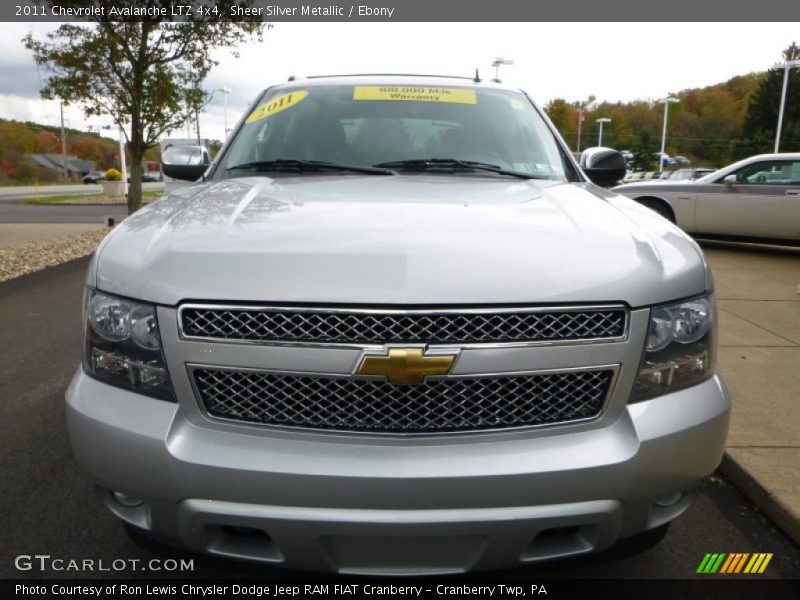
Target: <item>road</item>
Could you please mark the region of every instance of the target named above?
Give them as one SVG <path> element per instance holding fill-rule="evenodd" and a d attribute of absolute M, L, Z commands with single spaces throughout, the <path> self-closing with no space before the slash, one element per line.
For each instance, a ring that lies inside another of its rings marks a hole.
<path fill-rule="evenodd" d="M 0 577 L 24 577 L 32 574 L 15 570 L 13 557 L 20 554 L 47 554 L 53 557 L 101 559 L 109 564 L 115 559 L 183 558 L 189 556 L 165 547 L 132 544 L 117 521 L 102 506 L 72 460 L 64 419 L 63 393 L 80 357 L 80 306 L 87 259 L 82 259 L 0 284 L 0 405 L 3 411 L 0 420 L 0 512 L 3 522 L 0 562 Z M 715 476 L 704 485 L 701 495 L 688 512 L 675 522 L 663 542 L 639 554 L 625 548 L 594 557 L 520 569 L 498 574 L 505 577 L 604 578 L 691 578 L 706 552 L 773 552 L 774 558 L 762 578 L 800 577 L 800 549 L 723 478 Z M 223 577 L 304 578 L 308 575 L 195 556 L 194 571 L 182 576 L 210 578 Z M 124 572 L 96 573 L 98 577 L 158 577 L 158 573 Z M 44 572 L 45 577 L 79 577 L 81 572 Z"/>
<path fill-rule="evenodd" d="M 58 205 L 32 205 L 0 202 L 0 223 L 103 223 L 105 216 L 113 216 L 118 224 L 127 214 L 127 208 L 123 205 L 72 205 L 68 206 Z"/>
<path fill-rule="evenodd" d="M 33 205 L 21 203 L 20 198 L 31 197 L 35 192 L 33 187 L 0 187 L 0 223 L 102 223 L 106 216 L 112 216 L 118 222 L 127 216 L 127 208 L 123 205 Z M 44 195 L 81 194 L 97 193 L 103 191 L 99 185 L 80 185 L 41 186 L 40 193 Z M 143 183 L 143 190 L 162 189 L 164 183 Z"/>

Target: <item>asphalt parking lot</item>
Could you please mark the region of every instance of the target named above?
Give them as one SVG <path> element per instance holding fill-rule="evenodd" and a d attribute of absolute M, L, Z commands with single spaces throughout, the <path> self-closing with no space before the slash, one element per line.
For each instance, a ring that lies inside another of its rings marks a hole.
<path fill-rule="evenodd" d="M 0 479 L 0 510 L 4 524 L 0 569 L 0 577 L 158 577 L 158 573 L 136 571 L 88 573 L 80 572 L 21 572 L 14 567 L 14 557 L 21 554 L 47 554 L 53 557 L 102 559 L 108 563 L 119 558 L 148 560 L 154 557 L 186 557 L 175 550 L 151 545 L 135 545 L 125 534 L 120 524 L 104 509 L 72 460 L 64 420 L 63 393 L 80 357 L 80 305 L 88 257 L 0 284 L 0 395 L 2 399 Z M 775 555 L 763 578 L 800 578 L 800 548 L 722 476 L 714 476 L 704 486 L 695 504 L 675 522 L 663 542 L 641 553 L 625 547 L 594 557 L 514 570 L 510 575 L 567 578 L 692 578 L 706 552 L 771 552 Z M 209 578 L 224 577 L 296 578 L 304 575 L 195 556 L 195 569 L 180 576 Z"/>

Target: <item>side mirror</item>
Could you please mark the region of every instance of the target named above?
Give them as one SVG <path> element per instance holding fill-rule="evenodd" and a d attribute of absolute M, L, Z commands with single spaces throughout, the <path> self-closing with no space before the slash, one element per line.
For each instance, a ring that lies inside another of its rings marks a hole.
<path fill-rule="evenodd" d="M 208 150 L 204 146 L 196 145 L 180 145 L 176 146 L 171 146 L 163 152 L 161 165 L 162 171 L 165 175 L 174 179 L 188 181 L 196 181 L 204 174 L 210 164 Z"/>
<path fill-rule="evenodd" d="M 727 175 L 723 180 L 724 185 L 727 190 L 731 190 L 736 182 L 736 175 Z"/>
<path fill-rule="evenodd" d="M 581 155 L 580 160 L 580 165 L 583 171 L 590 180 L 597 185 L 604 187 L 608 187 L 613 185 L 620 181 L 625 176 L 626 170 L 626 162 L 624 156 L 619 152 L 609 148 L 601 147 L 587 148 Z"/>

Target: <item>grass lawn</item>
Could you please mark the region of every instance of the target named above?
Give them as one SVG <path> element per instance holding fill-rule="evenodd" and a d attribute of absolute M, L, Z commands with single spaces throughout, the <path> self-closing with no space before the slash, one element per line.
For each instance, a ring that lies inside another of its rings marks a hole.
<path fill-rule="evenodd" d="M 103 200 L 107 198 L 105 194 L 101 193 L 94 193 L 90 194 L 76 194 L 39 196 L 39 198 L 32 197 L 23 199 L 22 202 L 26 204 L 37 204 L 41 205 L 58 204 L 72 202 L 91 203 L 92 201 Z M 163 190 L 144 190 L 142 193 L 143 200 L 151 200 L 164 194 Z"/>
<path fill-rule="evenodd" d="M 0 182 L 0 187 L 27 187 L 32 186 L 37 184 L 34 182 L 12 181 L 7 180 Z M 43 182 L 41 181 L 37 183 L 41 187 L 61 185 L 77 184 L 82 183 L 79 181 L 71 181 L 67 182 L 61 181 L 53 181 Z"/>

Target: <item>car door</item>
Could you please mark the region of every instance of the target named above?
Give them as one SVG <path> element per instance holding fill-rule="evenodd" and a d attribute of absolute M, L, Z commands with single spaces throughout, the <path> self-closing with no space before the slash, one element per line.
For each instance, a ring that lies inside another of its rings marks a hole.
<path fill-rule="evenodd" d="M 725 184 L 722 177 L 702 187 L 697 195 L 696 210 L 697 232 L 723 235 L 746 236 L 781 239 L 797 239 L 800 234 L 800 160 L 760 160 L 740 168 L 729 175 L 734 175 L 737 179 L 731 186 Z"/>

